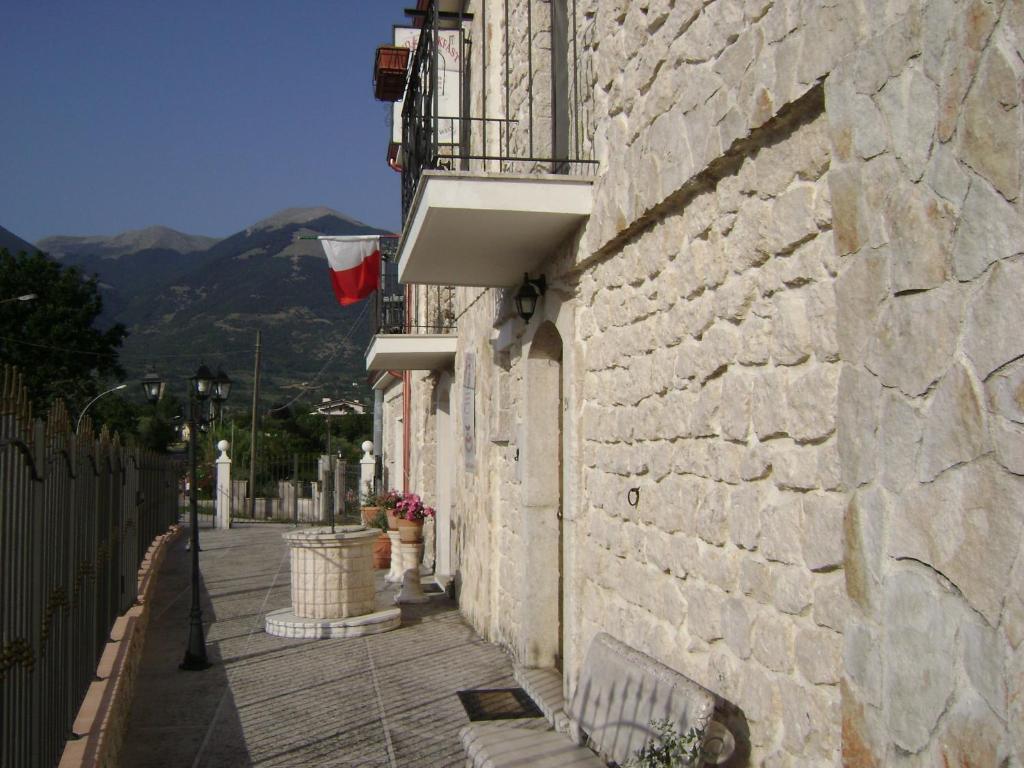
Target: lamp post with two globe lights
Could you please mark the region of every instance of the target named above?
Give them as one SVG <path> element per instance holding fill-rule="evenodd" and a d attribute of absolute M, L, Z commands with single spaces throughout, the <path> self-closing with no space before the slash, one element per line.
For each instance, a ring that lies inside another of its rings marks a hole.
<path fill-rule="evenodd" d="M 222 370 L 215 375 L 203 363 L 190 379 L 190 393 L 188 418 L 190 461 L 190 543 L 192 563 L 188 642 L 183 661 L 178 668 L 189 671 L 204 670 L 210 666 L 207 658 L 199 594 L 199 561 L 196 433 L 199 427 L 209 424 L 213 417 L 207 415 L 206 406 L 208 401 L 212 402 L 214 411 L 228 398 L 232 381 Z M 154 404 L 158 401 L 165 384 L 155 372 L 150 371 L 143 377 L 142 384 L 147 400 Z"/>

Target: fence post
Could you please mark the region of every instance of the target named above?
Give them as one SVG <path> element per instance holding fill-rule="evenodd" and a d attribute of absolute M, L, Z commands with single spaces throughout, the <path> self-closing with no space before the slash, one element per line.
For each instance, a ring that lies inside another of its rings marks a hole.
<path fill-rule="evenodd" d="M 294 492 L 293 493 L 293 524 L 297 526 L 299 519 L 299 498 L 300 494 L 299 489 L 299 457 L 296 452 L 293 456 L 293 466 L 292 479 Z"/>
<path fill-rule="evenodd" d="M 373 442 L 368 440 L 362 443 L 361 447 L 364 453 L 360 460 L 360 481 L 359 486 L 360 504 L 364 495 L 374 490 L 374 478 L 376 461 L 373 455 Z"/>
<path fill-rule="evenodd" d="M 232 502 L 231 485 L 231 460 L 227 454 L 230 444 L 226 439 L 218 442 L 217 447 L 221 452 L 216 461 L 216 528 L 221 529 L 229 529 L 231 525 Z"/>

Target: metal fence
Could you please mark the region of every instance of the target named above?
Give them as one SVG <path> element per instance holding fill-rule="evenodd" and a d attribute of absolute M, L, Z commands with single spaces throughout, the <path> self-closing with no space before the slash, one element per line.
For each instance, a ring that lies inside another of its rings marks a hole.
<path fill-rule="evenodd" d="M 104 432 L 95 437 L 88 419 L 76 436 L 64 406 L 58 403 L 44 420 L 31 418 L 26 392 L 15 369 L 4 366 L 0 383 L 0 694 L 0 767 L 15 768 L 56 765 L 116 618 L 136 601 L 138 567 L 151 541 L 177 519 L 175 466 L 167 457 L 120 445 L 119 439 Z"/>
<path fill-rule="evenodd" d="M 359 522 L 359 463 L 345 463 L 335 456 L 332 469 L 328 469 L 328 456 L 318 454 L 285 454 L 259 453 L 256 460 L 255 499 L 249 497 L 246 480 L 235 481 L 232 493 L 232 517 L 237 520 L 263 520 L 297 524 L 327 525 L 330 521 L 333 510 L 335 523 Z"/>

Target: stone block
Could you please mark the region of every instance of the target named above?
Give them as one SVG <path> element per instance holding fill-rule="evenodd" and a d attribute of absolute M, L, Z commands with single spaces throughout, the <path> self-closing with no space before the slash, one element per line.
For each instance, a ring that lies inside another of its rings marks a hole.
<path fill-rule="evenodd" d="M 1011 764 L 1004 723 L 976 696 L 961 696 L 947 711 L 930 746 L 926 753 L 934 765 L 963 765 L 994 766 Z"/>
<path fill-rule="evenodd" d="M 1024 355 L 1024 338 L 1019 331 L 1024 325 L 1024 304 L 1021 300 L 1020 287 L 1024 278 L 1024 263 L 1017 261 L 1008 261 L 995 264 L 981 288 L 971 299 L 967 314 L 967 325 L 963 343 L 964 351 L 974 364 L 981 379 L 987 379 L 989 374 L 1006 363 Z"/>
<path fill-rule="evenodd" d="M 763 491 L 760 483 L 744 483 L 730 491 L 728 511 L 728 523 L 729 537 L 734 544 L 742 549 L 753 550 L 757 548 L 760 531 L 760 522 L 762 498 Z"/>
<path fill-rule="evenodd" d="M 768 669 L 780 673 L 790 673 L 793 668 L 793 627 L 788 618 L 782 618 L 769 609 L 761 609 L 753 619 L 752 642 L 752 652 L 755 659 Z"/>
<path fill-rule="evenodd" d="M 960 155 L 964 161 L 990 182 L 1007 200 L 1015 200 L 1020 193 L 1021 177 L 1021 162 L 1020 147 L 1024 140 L 1024 125 L 1021 118 L 1019 82 L 1019 57 L 1004 51 L 1000 45 L 989 45 L 985 53 L 980 68 L 964 103 L 958 136 Z M 1016 68 L 1011 61 L 1011 55 L 1016 61 Z"/>
<path fill-rule="evenodd" d="M 779 365 L 797 365 L 807 359 L 811 352 L 810 334 L 805 297 L 800 291 L 788 291 L 775 296 L 775 314 L 773 318 L 770 351 L 772 360 Z"/>
<path fill-rule="evenodd" d="M 837 444 L 844 485 L 852 489 L 875 478 L 877 451 L 878 405 L 883 390 L 877 379 L 864 369 L 844 364 L 840 375 L 837 404 L 838 409 L 837 420 L 838 437 Z"/>
<path fill-rule="evenodd" d="M 816 624 L 842 633 L 851 606 L 846 594 L 845 579 L 844 575 L 840 570 L 830 573 L 817 575 L 813 580 L 812 617 Z"/>
<path fill-rule="evenodd" d="M 839 494 L 805 494 L 802 505 L 801 538 L 803 560 L 810 571 L 825 571 L 839 567 L 843 561 L 844 543 L 843 531 L 844 503 Z"/>
<path fill-rule="evenodd" d="M 878 103 L 889 127 L 895 154 L 900 160 L 911 179 L 918 180 L 922 177 L 929 157 L 935 132 L 938 113 L 938 89 L 917 67 L 907 69 L 897 77 L 888 81 L 878 94 Z"/>
<path fill-rule="evenodd" d="M 816 442 L 824 439 L 834 431 L 839 372 L 839 366 L 812 366 L 810 369 L 790 378 L 787 395 L 788 410 L 787 432 L 795 440 L 801 442 Z"/>
<path fill-rule="evenodd" d="M 957 286 L 946 284 L 936 289 L 894 297 L 886 303 L 868 353 L 867 367 L 878 375 L 884 385 L 897 387 L 907 395 L 916 396 L 923 394 L 946 371 L 956 346 L 962 322 L 964 295 Z M 920 339 L 929 339 L 929 344 L 920 343 Z"/>
<path fill-rule="evenodd" d="M 817 451 L 814 446 L 788 445 L 781 443 L 773 446 L 772 457 L 773 479 L 778 489 L 803 491 L 819 488 L 818 465 Z"/>
<path fill-rule="evenodd" d="M 720 605 L 724 597 L 724 593 L 695 581 L 686 583 L 684 591 L 687 607 L 687 627 L 690 632 L 705 641 L 710 642 L 722 638 Z"/>
<path fill-rule="evenodd" d="M 832 168 L 828 176 L 831 197 L 833 204 L 833 228 L 836 250 L 839 255 L 853 254 L 870 244 L 868 213 L 863 194 L 864 184 L 860 167 L 856 165 L 845 165 Z"/>
<path fill-rule="evenodd" d="M 839 353 L 846 362 L 860 362 L 864 359 L 885 299 L 889 294 L 889 269 L 890 259 L 888 249 L 876 250 L 864 250 L 849 258 L 845 267 L 835 281 L 836 313 L 836 335 Z"/>
<path fill-rule="evenodd" d="M 1018 253 L 1024 234 L 1024 220 L 1019 211 L 984 181 L 974 178 L 971 183 L 962 210 L 953 251 L 953 267 L 957 278 L 961 280 L 972 280 L 979 276 L 993 263 Z"/>
<path fill-rule="evenodd" d="M 767 501 L 761 511 L 761 527 L 758 545 L 760 552 L 769 560 L 791 564 L 801 563 L 801 549 L 798 534 L 801 515 L 801 502 L 800 493 L 782 492 Z"/>
<path fill-rule="evenodd" d="M 807 314 L 810 327 L 810 341 L 815 359 L 821 362 L 834 362 L 839 360 L 839 350 L 837 336 L 837 306 L 834 285 L 831 274 L 822 277 L 822 282 L 807 287 Z M 833 254 L 830 240 L 820 237 L 810 245 L 822 258 L 822 268 Z"/>
<path fill-rule="evenodd" d="M 887 490 L 894 492 L 900 491 L 910 482 L 916 479 L 917 458 L 922 434 L 922 419 L 916 408 L 902 395 L 891 390 L 886 390 L 883 395 L 882 407 L 879 425 L 880 481 Z"/>
<path fill-rule="evenodd" d="M 721 604 L 721 626 L 723 638 L 726 643 L 739 658 L 746 659 L 751 655 L 751 621 L 743 600 L 736 598 L 728 598 Z"/>
<path fill-rule="evenodd" d="M 739 573 L 739 587 L 741 592 L 764 604 L 770 604 L 773 599 L 773 585 L 771 579 L 771 572 L 768 564 L 751 556 L 741 559 Z"/>
<path fill-rule="evenodd" d="M 697 507 L 695 519 L 695 529 L 698 536 L 709 544 L 720 546 L 726 542 L 727 534 L 727 509 L 729 498 L 729 489 L 716 482 L 709 490 Z"/>
<path fill-rule="evenodd" d="M 842 635 L 827 629 L 804 627 L 796 632 L 794 648 L 797 670 L 811 683 L 816 684 L 833 685 L 839 682 L 842 666 Z"/>
<path fill-rule="evenodd" d="M 811 576 L 803 567 L 774 563 L 769 565 L 770 581 L 770 587 L 772 591 L 772 604 L 783 613 L 794 615 L 803 614 L 812 602 Z"/>
<path fill-rule="evenodd" d="M 889 516 L 887 494 L 876 488 L 857 490 L 847 506 L 844 521 L 844 572 L 847 594 L 852 601 L 866 611 L 871 610 L 877 603 L 876 589 L 881 580 L 882 558 L 885 551 L 884 536 Z"/>
<path fill-rule="evenodd" d="M 881 650 L 887 666 L 884 684 L 884 704 L 890 719 L 890 731 L 895 744 L 912 754 L 928 745 L 932 731 L 946 707 L 954 689 L 956 673 L 955 666 L 949 662 L 954 657 L 958 615 L 953 594 L 943 587 L 936 575 L 918 567 L 899 569 L 891 573 L 885 582 L 886 597 L 884 620 L 886 629 Z"/>
<path fill-rule="evenodd" d="M 892 250 L 892 291 L 924 290 L 936 287 L 947 280 L 953 246 L 953 236 L 957 213 L 953 206 L 933 193 L 924 185 L 903 183 L 892 191 L 890 203 L 883 212 Z"/>
<path fill-rule="evenodd" d="M 960 630 L 960 652 L 961 662 L 971 685 L 1000 719 L 1006 720 L 1008 709 L 1007 675 L 1003 645 L 998 632 L 980 620 L 966 620 Z"/>
<path fill-rule="evenodd" d="M 758 439 L 762 441 L 786 434 L 786 417 L 788 406 L 786 398 L 788 389 L 785 370 L 767 369 L 754 375 L 751 407 L 754 431 Z"/>
<path fill-rule="evenodd" d="M 842 637 L 843 643 L 843 670 L 848 678 L 846 685 L 853 684 L 857 689 L 856 698 L 875 707 L 882 706 L 882 684 L 885 665 L 881 655 L 882 651 L 878 632 L 860 621 L 853 620 L 846 623 Z"/>
<path fill-rule="evenodd" d="M 948 579 L 960 590 L 970 605 L 995 626 L 1007 589 L 1006 576 L 1015 560 L 1024 512 L 1024 478 L 1007 474 L 993 459 L 982 458 L 965 465 L 953 468 L 939 476 L 935 481 L 904 494 L 891 516 L 888 546 L 889 556 L 897 558 L 910 558 L 929 565 Z"/>
<path fill-rule="evenodd" d="M 919 463 L 919 479 L 923 482 L 930 482 L 942 471 L 952 466 L 970 461 L 983 453 L 987 445 L 985 424 L 981 401 L 980 387 L 962 364 L 956 362 L 941 380 L 924 417 Z"/>

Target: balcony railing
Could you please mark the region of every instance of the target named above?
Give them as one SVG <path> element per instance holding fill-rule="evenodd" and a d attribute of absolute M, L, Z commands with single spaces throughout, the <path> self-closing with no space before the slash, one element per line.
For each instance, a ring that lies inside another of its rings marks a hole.
<path fill-rule="evenodd" d="M 505 0 L 501 22 L 493 27 L 504 32 L 500 47 L 488 45 L 488 35 L 476 43 L 480 50 L 475 62 L 480 72 L 469 73 L 470 46 L 464 29 L 472 17 L 464 12 L 441 12 L 437 0 L 430 0 L 421 14 L 421 31 L 412 64 L 402 110 L 402 208 L 404 221 L 411 207 L 421 175 L 426 170 L 475 170 L 506 173 L 553 173 L 591 175 L 596 164 L 592 154 L 591 130 L 584 103 L 584 66 L 578 54 L 580 31 L 576 27 L 576 0 Z M 501 68 L 501 92 L 484 91 L 495 66 Z M 487 3 L 481 3 L 481 27 L 488 30 Z M 473 93 L 468 85 L 472 80 L 479 92 Z"/>
<path fill-rule="evenodd" d="M 407 287 L 399 282 L 393 244 L 382 247 L 381 276 L 380 288 L 375 295 L 373 334 L 438 334 L 455 333 L 454 289 L 447 286 L 410 286 L 408 290 L 413 299 L 411 311 L 407 304 Z"/>

